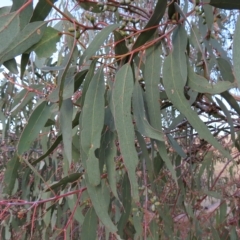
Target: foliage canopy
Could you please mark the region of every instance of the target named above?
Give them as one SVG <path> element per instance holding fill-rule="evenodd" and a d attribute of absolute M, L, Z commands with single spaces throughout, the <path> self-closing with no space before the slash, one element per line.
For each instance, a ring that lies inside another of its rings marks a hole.
<path fill-rule="evenodd" d="M 56 0 L 38 0 L 35 7 L 32 0 L 13 0 L 12 6 L 0 8 L 0 61 L 2 74 L 0 108 L 1 135 L 0 178 L 0 201 L 1 239 L 186 239 L 238 239 L 239 203 L 234 187 L 237 180 L 234 176 L 222 178 L 221 171 L 216 178 L 214 170 L 217 158 L 225 161 L 224 169 L 229 165 L 236 167 L 240 149 L 239 120 L 240 109 L 236 93 L 240 82 L 240 33 L 239 2 L 234 0 L 194 0 L 148 0 L 93 1 L 87 0 L 70 1 Z M 208 197 L 220 198 L 220 204 L 208 215 L 199 213 L 201 204 Z M 226 140 L 231 139 L 230 145 L 226 145 Z M 226 186 L 232 187 L 227 194 Z"/>

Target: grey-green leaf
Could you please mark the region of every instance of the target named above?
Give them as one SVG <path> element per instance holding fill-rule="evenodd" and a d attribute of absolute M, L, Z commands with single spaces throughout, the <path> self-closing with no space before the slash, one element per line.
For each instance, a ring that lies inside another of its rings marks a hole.
<path fill-rule="evenodd" d="M 98 219 L 95 211 L 93 207 L 91 207 L 87 212 L 86 217 L 85 215 L 84 221 L 82 227 L 81 238 L 84 239 L 92 240 L 96 240 L 97 235 L 97 231 Z"/>
<path fill-rule="evenodd" d="M 133 98 L 132 102 L 133 104 L 133 108 L 134 120 L 135 120 L 138 131 L 143 135 L 150 138 L 161 141 L 164 141 L 164 137 L 162 131 L 155 129 L 150 125 L 146 117 L 144 106 L 143 98 L 142 94 L 142 90 L 138 82 L 136 81 L 133 93 Z"/>
<path fill-rule="evenodd" d="M 46 27 L 46 22 L 33 22 L 35 23 L 31 23 L 27 24 L 25 28 L 20 32 L 16 35 L 14 39 L 10 38 L 11 40 L 8 47 L 4 49 L 4 51 L 0 53 L 0 62 L 4 62 L 18 55 L 23 53 L 29 48 L 33 45 L 37 43 L 42 37 L 44 33 L 44 31 Z M 15 40 L 18 39 L 17 41 Z"/>
<path fill-rule="evenodd" d="M 114 24 L 106 27 L 98 33 L 88 47 L 84 52 L 80 59 L 79 66 L 80 66 L 85 62 L 89 60 L 100 48 L 104 41 L 109 37 L 110 33 L 114 31 L 116 28 L 120 26 L 120 24 Z"/>
<path fill-rule="evenodd" d="M 87 155 L 88 157 L 86 164 L 87 164 L 87 173 L 91 184 L 97 186 L 100 182 L 100 178 L 99 161 L 95 155 L 95 150 L 100 147 L 101 132 L 103 127 L 104 121 L 104 97 L 105 89 L 103 71 L 102 66 L 93 77 L 86 94 L 85 101 L 82 112 L 82 125 L 81 142 L 83 150 Z"/>
<path fill-rule="evenodd" d="M 113 86 L 112 99 L 112 111 L 114 118 L 116 130 L 117 130 L 120 147 L 123 158 L 124 164 L 127 170 L 131 186 L 131 190 L 132 196 L 134 201 L 139 202 L 138 185 L 137 178 L 135 172 L 138 162 L 138 158 L 134 144 L 135 137 L 134 130 L 131 113 L 131 99 L 134 86 L 132 70 L 130 64 L 126 64 L 117 72 L 115 81 Z"/>
<path fill-rule="evenodd" d="M 34 51 L 40 59 L 41 58 L 46 58 L 51 56 L 57 49 L 56 50 L 56 45 L 59 41 L 61 37 L 60 32 L 55 29 L 51 27 L 47 27 L 46 30 L 45 30 L 41 40 L 36 44 L 31 47 L 28 51 L 29 52 Z"/>
<path fill-rule="evenodd" d="M 71 99 L 67 99 L 63 101 L 60 111 L 60 120 L 62 133 L 63 141 L 64 151 L 69 162 L 69 164 L 71 164 L 72 158 L 72 124 L 73 106 L 72 101 Z"/>
<path fill-rule="evenodd" d="M 193 90 L 197 92 L 201 93 L 218 94 L 226 91 L 237 86 L 236 83 L 237 82 L 223 81 L 218 81 L 217 83 L 213 84 L 208 83 L 207 79 L 195 73 L 190 65 L 188 63 L 188 80 L 187 85 Z"/>
<path fill-rule="evenodd" d="M 236 78 L 236 79 L 238 83 L 238 87 L 240 87 L 240 67 L 239 69 L 240 63 L 240 50 L 239 46 L 240 38 L 240 16 L 238 16 L 237 22 L 236 24 L 234 36 L 233 43 L 233 61 L 234 71 Z"/>
<path fill-rule="evenodd" d="M 51 107 L 47 102 L 43 101 L 41 103 L 37 105 L 37 106 L 32 113 L 20 137 L 17 148 L 17 151 L 20 156 L 22 154 L 29 149 L 32 143 L 38 136 L 41 130 L 44 126 L 46 122 L 51 114 Z"/>
<path fill-rule="evenodd" d="M 183 78 L 188 76 L 183 76 L 182 72 L 187 71 L 187 65 L 185 70 L 181 69 L 183 66 L 180 65 L 180 61 L 184 63 L 186 58 L 184 55 L 184 49 L 178 48 L 174 48 L 174 51 L 165 59 L 163 67 L 163 81 L 166 92 L 169 98 L 176 108 L 187 118 L 190 123 L 196 130 L 199 133 L 200 137 L 204 139 L 210 143 L 222 153 L 227 158 L 231 159 L 230 154 L 224 150 L 220 143 L 214 138 L 206 126 L 199 117 L 196 112 L 192 110 L 190 105 L 184 95 L 184 87 L 186 79 Z M 176 42 L 181 42 L 182 40 L 181 36 L 179 35 Z M 182 54 L 180 53 L 182 50 Z"/>

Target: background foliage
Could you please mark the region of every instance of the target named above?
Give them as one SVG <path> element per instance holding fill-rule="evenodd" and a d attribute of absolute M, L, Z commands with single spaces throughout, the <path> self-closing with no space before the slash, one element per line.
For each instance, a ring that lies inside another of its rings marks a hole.
<path fill-rule="evenodd" d="M 38 0 L 36 4 L 29 0 L 13 0 L 12 6 L 0 8 L 0 33 L 1 95 L 0 103 L 1 109 L 0 203 L 1 239 L 189 239 L 239 239 L 239 179 L 236 174 L 240 148 L 239 129 L 239 118 L 240 110 L 237 93 L 240 82 L 240 36 L 239 1 L 197 0 L 102 1 Z M 215 199 L 215 204 L 204 207 L 207 199 Z M 222 169 L 216 173 L 216 164 L 223 161 Z"/>

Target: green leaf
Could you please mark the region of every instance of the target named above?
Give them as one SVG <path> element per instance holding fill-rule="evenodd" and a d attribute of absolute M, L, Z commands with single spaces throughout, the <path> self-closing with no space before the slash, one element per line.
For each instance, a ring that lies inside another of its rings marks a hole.
<path fill-rule="evenodd" d="M 240 16 L 238 16 L 238 17 L 235 29 L 233 43 L 233 54 L 232 52 L 233 58 L 233 63 L 234 71 L 236 78 L 236 79 L 238 83 L 238 87 L 240 87 L 240 67 L 239 69 L 240 63 L 240 50 L 239 46 L 240 36 Z M 240 7 L 240 2 L 239 5 Z"/>
<path fill-rule="evenodd" d="M 48 151 L 44 153 L 44 154 L 34 161 L 33 160 L 32 165 L 35 165 L 36 164 L 45 158 L 53 152 L 62 140 L 62 134 L 60 134 L 56 139 L 53 144 L 49 147 Z M 73 121 L 72 122 L 72 128 L 76 127 L 79 123 L 78 121 L 79 121 L 80 112 L 78 112 L 75 117 Z"/>
<path fill-rule="evenodd" d="M 12 116 L 14 116 L 18 114 L 19 112 L 20 111 L 31 101 L 36 94 L 33 92 L 28 92 L 27 89 L 23 89 L 13 97 L 13 101 L 12 108 L 10 112 Z M 42 85 L 30 85 L 29 88 L 34 89 L 37 91 L 41 91 L 42 89 Z"/>
<path fill-rule="evenodd" d="M 22 79 L 24 75 L 26 67 L 29 61 L 29 58 L 30 54 L 23 53 L 21 57 L 20 70 L 20 79 Z"/>
<path fill-rule="evenodd" d="M 29 5 L 28 3 L 28 6 L 21 10 L 20 15 L 19 13 L 20 23 L 20 30 L 21 30 L 29 23 L 33 13 L 33 3 L 32 1 Z M 23 5 L 19 6 L 22 7 L 22 6 Z M 12 9 L 11 10 L 12 12 Z"/>
<path fill-rule="evenodd" d="M 135 140 L 134 129 L 132 121 L 131 110 L 131 98 L 134 86 L 132 70 L 130 64 L 126 64 L 117 72 L 115 81 L 113 86 L 112 99 L 112 112 L 114 117 L 115 125 L 118 135 L 120 145 L 121 153 L 123 157 L 124 164 L 127 170 L 129 179 L 131 184 L 131 189 L 133 200 L 137 202 L 139 201 L 138 187 L 137 178 L 135 172 L 138 162 L 138 158 L 134 144 L 135 144 Z"/>
<path fill-rule="evenodd" d="M 29 49 L 27 52 L 29 52 L 34 51 L 40 59 L 41 58 L 47 58 L 51 56 L 57 49 L 56 50 L 56 45 L 59 41 L 61 37 L 61 36 L 57 30 L 51 27 L 47 27 L 40 41 Z"/>
<path fill-rule="evenodd" d="M 122 198 L 122 200 L 121 198 L 123 204 L 124 210 L 118 223 L 118 230 L 119 234 L 123 239 L 124 235 L 124 229 L 127 223 L 130 216 L 131 210 L 131 188 L 130 183 L 126 172 L 125 174 L 122 183 L 122 195 L 121 193 Z"/>
<path fill-rule="evenodd" d="M 72 93 L 77 91 L 83 82 L 85 77 L 88 72 L 88 70 L 84 70 L 76 74 L 72 80 L 68 81 L 64 84 L 63 95 L 63 100 L 73 97 L 71 96 L 74 94 Z M 59 92 L 60 86 L 57 86 L 51 93 L 50 95 L 49 93 L 48 100 L 51 102 L 58 102 L 59 100 Z M 74 82 L 74 90 L 73 87 L 73 80 Z"/>
<path fill-rule="evenodd" d="M 167 0 L 158 0 L 153 13 L 150 19 L 146 25 L 143 32 L 141 32 L 137 39 L 132 48 L 132 50 L 136 49 L 146 43 L 154 34 L 157 28 L 159 23 L 164 15 L 167 5 Z M 155 28 L 151 28 L 155 26 L 157 27 Z M 149 29 L 150 28 L 152 29 Z"/>
<path fill-rule="evenodd" d="M 136 136 L 141 150 L 140 155 L 140 159 L 143 161 L 145 161 L 146 167 L 146 169 L 148 173 L 149 180 L 152 182 L 154 174 L 154 169 L 152 160 L 150 159 L 149 152 L 147 148 L 146 143 L 142 135 L 138 132 L 136 132 Z"/>
<path fill-rule="evenodd" d="M 30 22 L 42 21 L 47 17 L 50 12 L 52 8 L 52 6 L 45 0 L 39 0 L 35 8 L 31 19 Z M 54 3 L 58 0 L 50 0 L 50 2 Z"/>
<path fill-rule="evenodd" d="M 78 223 L 82 225 L 84 221 L 84 216 L 83 216 L 81 207 L 79 206 L 75 209 L 76 204 L 78 204 L 77 198 L 76 195 L 70 195 L 72 196 L 68 196 L 66 199 L 68 203 L 68 205 L 70 209 L 72 212 L 75 211 L 74 213 L 74 217 L 78 222 Z"/>
<path fill-rule="evenodd" d="M 84 219 L 84 221 L 82 227 L 81 239 L 96 240 L 97 236 L 97 232 L 98 220 L 96 213 L 93 207 L 88 210 L 86 215 Z"/>
<path fill-rule="evenodd" d="M 16 61 L 13 57 L 13 59 L 11 59 L 3 63 L 3 64 L 10 72 L 14 74 L 18 74 L 18 70 Z"/>
<path fill-rule="evenodd" d="M 232 159 L 229 153 L 223 149 L 222 145 L 214 138 L 206 126 L 203 122 L 199 117 L 196 112 L 192 110 L 190 104 L 186 99 L 184 95 L 184 89 L 185 83 L 187 79 L 187 74 L 184 73 L 187 72 L 187 65 L 183 66 L 183 63 L 186 62 L 185 49 L 183 45 L 184 39 L 181 32 L 175 36 L 177 37 L 174 42 L 174 51 L 165 59 L 163 67 L 163 83 L 167 94 L 169 98 L 175 107 L 187 118 L 189 122 L 196 130 L 200 136 L 200 137 L 204 139 L 210 143 L 223 154 L 226 158 Z M 180 27 L 178 31 L 185 31 L 184 27 Z M 181 68 L 185 67 L 185 69 Z"/>
<path fill-rule="evenodd" d="M 16 153 L 15 153 L 13 157 L 9 160 L 7 164 L 5 173 L 4 174 L 4 192 L 9 195 L 11 195 L 12 192 L 14 187 L 16 179 L 18 182 L 17 176 L 18 178 L 18 170 L 20 166 L 20 163 L 19 158 Z"/>
<path fill-rule="evenodd" d="M 183 158 L 186 158 L 187 156 L 186 154 L 176 140 L 169 134 L 167 136 L 171 145 L 176 152 Z"/>
<path fill-rule="evenodd" d="M 116 235 L 117 229 L 116 227 L 111 220 L 111 219 L 108 214 L 108 210 L 110 197 L 110 194 L 105 181 L 103 180 L 100 182 L 102 183 L 97 186 L 94 186 L 90 184 L 89 183 L 87 175 L 86 177 L 86 181 L 87 191 L 90 197 L 95 210 L 97 215 L 98 216 L 100 221 L 105 225 L 108 230 Z"/>
<path fill-rule="evenodd" d="M 63 178 L 59 181 L 56 183 L 54 183 L 48 186 L 47 187 L 45 190 L 46 192 L 57 189 L 58 188 L 62 186 L 64 187 L 65 186 L 69 183 L 73 183 L 77 181 L 80 177 L 82 177 L 83 174 L 81 173 L 73 173 Z"/>
<path fill-rule="evenodd" d="M 106 27 L 98 33 L 90 44 L 89 46 L 84 52 L 80 59 L 79 66 L 80 66 L 91 58 L 100 48 L 103 43 L 116 28 L 120 26 L 120 24 L 114 24 Z"/>
<path fill-rule="evenodd" d="M 35 23 L 30 23 L 20 32 L 16 35 L 14 39 L 10 38 L 13 41 L 10 41 L 8 46 L 0 55 L 0 62 L 4 62 L 24 52 L 29 48 L 36 43 L 42 38 L 44 31 L 46 27 L 46 22 L 33 22 Z M 18 39 L 18 41 L 15 40 Z"/>
<path fill-rule="evenodd" d="M 47 102 L 43 101 L 35 108 L 30 117 L 20 137 L 17 148 L 17 151 L 20 156 L 22 154 L 29 149 L 32 143 L 38 136 L 41 130 L 44 126 L 47 120 L 51 113 L 51 109 L 50 105 L 47 104 Z"/>
<path fill-rule="evenodd" d="M 232 67 L 229 61 L 223 58 L 217 58 L 217 61 L 220 72 L 224 81 L 228 81 L 232 83 L 235 81 L 235 78 L 232 71 Z"/>
<path fill-rule="evenodd" d="M 117 153 L 117 148 L 115 144 L 115 134 L 109 130 L 108 129 L 104 135 L 103 135 L 101 144 L 99 158 L 105 162 L 107 170 L 107 178 L 109 182 L 110 187 L 114 196 L 120 201 L 118 196 L 117 189 L 117 185 L 116 176 L 117 178 L 116 165 L 114 159 L 116 157 Z"/>
<path fill-rule="evenodd" d="M 214 20 L 213 10 L 212 6 L 211 6 L 204 4 L 203 6 L 204 14 L 209 31 L 210 30 L 212 29 L 212 24 L 213 26 Z"/>
<path fill-rule="evenodd" d="M 160 116 L 161 116 L 159 100 L 159 90 L 158 86 L 160 83 L 160 72 L 159 70 L 161 67 L 162 62 L 160 57 L 161 53 L 160 49 L 162 45 L 154 45 L 146 50 L 146 59 L 144 71 L 144 77 L 146 89 L 145 94 L 149 119 L 150 124 L 156 129 L 160 131 L 162 131 L 161 120 Z"/>
<path fill-rule="evenodd" d="M 0 17 L 9 13 L 11 9 L 11 6 L 3 6 L 5 7 L 1 7 L 0 10 Z"/>
<path fill-rule="evenodd" d="M 68 160 L 69 164 L 71 164 L 72 160 L 72 126 L 71 126 L 73 111 L 73 104 L 71 99 L 67 99 L 63 101 L 60 111 L 60 119 L 62 134 L 63 141 L 64 151 Z"/>
<path fill-rule="evenodd" d="M 119 32 L 115 31 L 112 33 L 114 33 L 115 49 L 115 54 L 119 56 L 122 55 L 126 54 L 129 51 L 127 47 L 126 48 L 126 44 L 124 38 Z M 120 63 L 124 63 L 124 59 L 126 58 L 124 58 L 121 60 L 119 60 L 116 62 L 120 65 L 123 65 Z"/>
<path fill-rule="evenodd" d="M 146 89 L 145 94 L 146 98 L 149 121 L 151 125 L 156 129 L 161 132 L 162 130 L 162 124 L 159 100 L 160 95 L 159 91 L 160 75 L 160 71 L 162 62 L 160 57 L 161 55 L 160 49 L 161 45 L 155 45 L 147 49 L 146 54 L 146 59 L 144 71 L 144 76 Z M 162 159 L 171 173 L 176 182 L 177 182 L 176 174 L 172 164 L 167 154 L 165 144 L 164 142 L 157 142 L 157 147 Z"/>
<path fill-rule="evenodd" d="M 190 65 L 188 63 L 188 80 L 187 85 L 193 90 L 197 92 L 201 93 L 218 94 L 230 89 L 236 87 L 236 82 L 230 83 L 232 82 L 226 81 L 218 81 L 217 83 L 213 84 L 208 83 L 207 79 L 195 73 Z"/>
<path fill-rule="evenodd" d="M 134 117 L 138 131 L 143 135 L 159 141 L 164 141 L 164 137 L 162 131 L 155 129 L 151 126 L 147 120 L 145 112 L 143 98 L 142 94 L 142 90 L 138 82 L 136 81 L 133 93 L 133 98 L 132 102 L 133 106 L 133 111 Z"/>
<path fill-rule="evenodd" d="M 12 1 L 13 3 L 11 8 L 11 12 L 17 11 L 18 9 L 22 7 L 22 4 L 23 6 L 26 2 L 26 0 L 14 0 Z"/>
<path fill-rule="evenodd" d="M 86 94 L 85 101 L 82 112 L 82 121 L 81 142 L 83 151 L 86 153 L 88 158 L 86 162 L 87 169 L 87 173 L 90 183 L 91 184 L 97 186 L 100 182 L 100 176 L 99 161 L 95 155 L 95 150 L 100 147 L 101 134 L 104 122 L 104 103 L 105 105 L 104 98 L 105 88 L 104 81 L 103 68 L 101 67 L 93 77 Z"/>
<path fill-rule="evenodd" d="M 80 106 L 83 106 L 84 104 L 86 93 L 88 89 L 90 83 L 93 78 L 95 72 L 96 62 L 97 64 L 97 59 L 96 59 L 92 61 L 86 76 L 83 86 L 82 91 L 82 95 L 80 101 Z"/>
<path fill-rule="evenodd" d="M 216 98 L 216 100 L 218 104 L 224 113 L 227 118 L 227 121 L 230 127 L 231 134 L 231 138 L 234 143 L 235 140 L 235 133 L 233 121 L 231 117 L 231 115 L 229 111 L 225 105 L 220 99 Z"/>
<path fill-rule="evenodd" d="M 13 40 L 16 42 L 16 36 L 20 30 L 19 23 L 19 14 L 15 12 L 4 15 L 3 14 L 0 18 L 0 32 L 1 36 L 0 41 L 0 54 L 8 47 L 10 42 Z"/>
<path fill-rule="evenodd" d="M 223 9 L 240 9 L 240 2 L 235 0 L 210 0 L 210 3 L 209 4 L 215 7 Z"/>
<path fill-rule="evenodd" d="M 240 109 L 239 105 L 232 95 L 227 91 L 226 91 L 222 93 L 221 94 L 221 95 L 228 103 L 240 116 Z"/>

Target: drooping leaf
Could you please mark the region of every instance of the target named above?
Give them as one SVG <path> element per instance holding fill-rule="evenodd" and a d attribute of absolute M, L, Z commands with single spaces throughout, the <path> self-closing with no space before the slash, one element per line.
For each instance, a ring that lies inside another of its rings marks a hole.
<path fill-rule="evenodd" d="M 48 105 L 47 102 L 43 101 L 34 109 L 20 137 L 17 148 L 17 151 L 20 156 L 22 154 L 29 149 L 32 143 L 38 136 L 41 130 L 44 126 L 47 120 L 51 113 L 50 111 L 51 109 L 51 105 Z"/>
<path fill-rule="evenodd" d="M 18 33 L 20 31 L 19 22 L 19 14 L 18 14 L 15 12 L 11 13 L 8 13 L 10 14 L 0 16 L 0 32 L 1 36 L 0 41 L 0 54 L 8 47 L 10 42 L 13 40 L 15 41 L 15 37 Z"/>
<path fill-rule="evenodd" d="M 164 137 L 162 131 L 155 129 L 151 126 L 147 120 L 145 112 L 143 99 L 142 94 L 142 90 L 138 82 L 136 82 L 135 85 L 133 93 L 133 111 L 134 117 L 138 131 L 143 135 L 150 138 L 161 141 L 164 141 Z"/>
<path fill-rule="evenodd" d="M 210 30 L 212 29 L 212 24 L 213 26 L 214 20 L 213 10 L 212 6 L 205 4 L 203 6 L 204 14 L 209 31 Z"/>
<path fill-rule="evenodd" d="M 206 78 L 195 73 L 190 65 L 188 63 L 188 80 L 187 85 L 193 90 L 197 92 L 201 93 L 218 94 L 226 91 L 237 86 L 236 83 L 237 82 L 222 81 L 218 81 L 218 82 L 214 84 L 210 84 L 207 80 Z"/>
<path fill-rule="evenodd" d="M 230 154 L 224 150 L 220 143 L 214 138 L 206 126 L 199 117 L 196 112 L 192 110 L 190 104 L 186 99 L 184 95 L 184 88 L 187 78 L 187 68 L 185 52 L 184 41 L 186 41 L 186 33 L 184 28 L 180 27 L 176 33 L 176 37 L 173 41 L 174 45 L 174 51 L 165 59 L 163 67 L 163 83 L 167 94 L 169 98 L 176 108 L 187 118 L 190 123 L 196 130 L 200 136 L 200 137 L 204 139 L 210 143 L 223 154 L 227 158 L 231 159 Z M 185 34 L 185 39 L 183 38 Z M 183 65 L 184 61 L 186 63 Z"/>
<path fill-rule="evenodd" d="M 71 126 L 73 111 L 73 106 L 72 101 L 71 99 L 67 99 L 65 100 L 64 100 L 60 110 L 60 119 L 62 134 L 63 141 L 64 151 L 68 160 L 69 164 L 70 165 L 72 161 L 72 126 Z"/>
<path fill-rule="evenodd" d="M 147 108 L 149 119 L 150 124 L 156 129 L 161 132 L 162 128 L 161 116 L 159 100 L 160 94 L 159 88 L 160 80 L 160 71 L 162 62 L 160 56 L 160 49 L 161 45 L 157 44 L 147 49 L 146 54 L 146 59 L 144 71 L 144 76 L 146 89 L 145 94 L 146 98 Z M 176 182 L 177 182 L 176 174 L 174 170 L 173 166 L 167 154 L 165 144 L 164 142 L 157 142 L 158 150 L 161 156 L 161 160 L 163 160 L 171 173 Z"/>
<path fill-rule="evenodd" d="M 36 44 L 30 48 L 27 52 L 29 52 L 34 51 L 40 59 L 41 58 L 46 58 L 51 56 L 57 49 L 56 50 L 56 45 L 59 41 L 61 37 L 61 36 L 57 30 L 51 27 L 47 27 L 45 30 L 41 40 Z"/>
<path fill-rule="evenodd" d="M 150 19 L 146 25 L 144 29 L 146 31 L 141 32 L 137 39 L 132 48 L 133 50 L 136 49 L 146 43 L 154 34 L 157 28 L 157 27 L 163 16 L 165 12 L 167 5 L 167 0 L 158 0 L 153 13 Z M 155 26 L 156 28 L 152 28 Z M 149 29 L 150 28 L 152 29 Z"/>
<path fill-rule="evenodd" d="M 29 61 L 29 57 L 30 55 L 31 54 L 23 53 L 21 57 L 20 70 L 20 79 L 22 79 L 24 75 L 26 67 Z"/>
<path fill-rule="evenodd" d="M 73 94 L 73 92 L 76 92 L 79 88 L 84 80 L 85 77 L 88 72 L 88 70 L 84 70 L 76 74 L 72 80 L 67 82 L 64 86 L 63 93 L 63 100 L 70 98 Z M 52 102 L 56 102 L 59 101 L 59 91 L 60 87 L 58 85 L 51 93 L 48 97 L 48 100 Z M 74 82 L 74 90 L 73 87 L 73 80 Z"/>
<path fill-rule="evenodd" d="M 98 186 L 94 186 L 90 184 L 86 175 L 86 184 L 88 193 L 90 197 L 96 213 L 99 218 L 99 219 L 105 226 L 108 230 L 116 235 L 117 231 L 117 227 L 115 226 L 111 220 L 111 219 L 108 214 L 109 201 L 110 199 L 110 194 L 106 184 L 103 179 L 102 182 Z"/>
<path fill-rule="evenodd" d="M 118 135 L 120 145 L 121 153 L 123 157 L 124 164 L 127 170 L 131 186 L 131 191 L 134 201 L 138 202 L 139 198 L 137 178 L 135 172 L 138 162 L 138 158 L 134 144 L 134 130 L 132 121 L 131 110 L 131 98 L 134 86 L 132 70 L 130 64 L 126 64 L 117 72 L 115 81 L 113 86 L 112 99 L 112 112 L 114 117 L 115 125 Z"/>
<path fill-rule="evenodd" d="M 33 22 L 35 23 L 30 23 L 20 32 L 15 36 L 15 39 L 12 39 L 10 38 L 11 40 L 8 47 L 0 54 L 0 62 L 4 62 L 18 55 L 23 53 L 29 48 L 36 43 L 42 38 L 44 31 L 46 27 L 46 22 Z M 16 38 L 20 40 L 19 41 L 15 41 Z"/>
<path fill-rule="evenodd" d="M 234 143 L 235 140 L 235 132 L 232 117 L 231 119 L 231 115 L 229 111 L 223 102 L 218 98 L 216 98 L 216 100 L 218 104 L 224 113 L 227 118 L 227 121 L 230 127 L 231 134 L 231 138 Z"/>
<path fill-rule="evenodd" d="M 239 115 L 240 113 L 240 109 L 239 105 L 232 95 L 227 91 L 226 91 L 222 93 L 221 94 L 221 95 L 228 103 Z"/>
<path fill-rule="evenodd" d="M 63 187 L 67 185 L 68 183 L 72 183 L 76 181 L 80 178 L 81 178 L 83 174 L 81 173 L 73 173 L 63 178 L 59 181 L 56 183 L 54 183 L 48 186 L 47 187 L 45 191 L 47 192 L 53 190 L 57 189 L 58 188 L 63 186 Z"/>
<path fill-rule="evenodd" d="M 176 140 L 169 134 L 167 136 L 171 145 L 176 152 L 183 158 L 187 157 L 187 156 L 186 154 Z"/>
<path fill-rule="evenodd" d="M 97 61 L 97 59 L 96 59 L 92 61 L 88 71 L 83 85 L 82 94 L 80 101 L 80 106 L 83 106 L 84 104 L 86 93 L 90 83 L 93 78 L 94 74 Z"/>
<path fill-rule="evenodd" d="M 112 33 L 114 33 L 115 47 L 115 54 L 119 56 L 122 55 L 126 54 L 128 51 L 128 47 L 127 49 L 126 44 L 124 38 L 119 32 L 115 31 Z M 117 61 L 118 64 L 120 65 L 124 64 L 124 60 L 125 58 L 122 59 Z"/>
<path fill-rule="evenodd" d="M 70 67 L 73 61 L 74 53 L 76 48 L 76 40 L 75 38 L 72 48 L 65 58 L 65 60 L 63 64 L 64 68 L 59 72 L 57 82 L 58 82 L 59 90 L 58 97 L 59 95 L 59 101 L 58 99 L 59 105 L 59 107 L 60 109 L 63 101 L 63 97 L 64 89 L 65 85 L 69 83 L 70 84 L 69 87 L 70 93 L 74 93 L 73 92 L 74 85 L 72 81 L 74 77 L 74 72 L 76 68 L 75 66 Z"/>
<path fill-rule="evenodd" d="M 47 17 L 50 12 L 52 8 L 52 6 L 45 0 L 39 0 L 35 8 L 34 9 L 33 14 L 31 18 L 30 22 L 43 21 Z M 51 0 L 49 1 L 53 3 L 53 4 L 57 1 L 59 0 Z"/>
<path fill-rule="evenodd" d="M 13 59 L 11 59 L 7 61 L 6 60 L 3 64 L 10 72 L 14 74 L 18 74 L 18 70 L 16 61 L 13 57 Z"/>
<path fill-rule="evenodd" d="M 23 89 L 23 90 L 19 92 L 19 93 L 15 95 L 13 99 L 14 101 L 12 105 L 12 108 L 10 112 L 12 116 L 14 116 L 26 106 L 31 100 L 35 95 L 35 93 L 33 92 L 28 92 L 27 89 Z M 39 90 L 40 91 L 42 90 L 42 86 L 40 85 L 30 85 L 29 87 L 37 91 Z"/>
<path fill-rule="evenodd" d="M 149 153 L 149 151 L 146 145 L 146 143 L 142 135 L 138 132 L 136 132 L 137 139 L 141 150 L 142 151 L 138 154 L 140 155 L 140 159 L 144 162 L 145 162 L 147 171 L 148 172 L 148 176 L 151 182 L 152 182 L 154 174 L 154 171 L 153 162 L 150 158 Z M 152 145 L 148 146 L 151 150 Z"/>
<path fill-rule="evenodd" d="M 17 179 L 18 175 L 18 171 L 20 164 L 19 158 L 16 153 L 15 153 L 13 157 L 8 161 L 5 173 L 4 174 L 4 192 L 9 195 L 11 195 L 12 192 L 14 187 L 15 182 Z"/>
<path fill-rule="evenodd" d="M 107 130 L 102 139 L 99 157 L 100 158 L 105 162 L 107 170 L 107 179 L 108 179 L 111 190 L 114 196 L 120 201 L 118 196 L 117 189 L 117 183 L 116 174 L 117 174 L 116 170 L 116 166 L 114 158 L 116 157 L 117 152 L 117 148 L 115 144 L 115 134 L 109 130 Z"/>
<path fill-rule="evenodd" d="M 131 210 L 131 186 L 128 177 L 126 172 L 122 182 L 122 192 L 121 197 L 122 195 L 122 201 L 124 209 L 124 211 L 122 214 L 118 223 L 118 230 L 119 234 L 123 239 L 124 235 L 124 229 L 130 216 Z"/>
<path fill-rule="evenodd" d="M 23 6 L 26 2 L 26 0 L 13 0 L 13 3 L 11 7 L 11 12 L 13 12 L 17 10 L 22 7 L 22 4 Z"/>
<path fill-rule="evenodd" d="M 84 221 L 84 217 L 82 213 L 82 208 L 78 206 L 79 207 L 75 208 L 76 206 L 76 204 L 78 204 L 77 198 L 74 194 L 73 196 L 71 195 L 66 199 L 68 203 L 68 205 L 71 211 L 75 211 L 74 216 L 74 217 L 78 222 L 79 223 L 82 225 Z"/>
<path fill-rule="evenodd" d="M 44 153 L 44 154 L 34 161 L 33 160 L 32 165 L 35 165 L 36 164 L 45 158 L 56 149 L 59 144 L 62 140 L 62 134 L 60 134 L 56 139 L 53 144 L 49 147 L 48 151 Z M 72 122 L 72 128 L 76 127 L 79 123 L 79 120 L 80 112 L 78 112 L 75 117 L 73 121 Z"/>
<path fill-rule="evenodd" d="M 33 13 L 33 2 L 31 2 L 31 3 L 26 6 L 28 7 L 23 7 L 25 8 L 21 10 L 19 15 L 20 21 L 20 30 L 21 30 L 29 23 Z M 22 6 L 21 4 L 20 8 Z M 12 12 L 12 9 L 11 10 Z"/>
<path fill-rule="evenodd" d="M 0 10 L 0 17 L 3 15 L 8 14 L 10 12 L 11 8 L 11 6 L 3 6 L 5 7 L 1 7 Z"/>
<path fill-rule="evenodd" d="M 240 3 L 239 1 L 231 0 L 210 0 L 210 3 L 209 4 L 215 7 L 223 9 L 240 9 Z"/>
<path fill-rule="evenodd" d="M 235 78 L 232 71 L 232 68 L 229 61 L 223 58 L 217 58 L 217 61 L 219 69 L 221 73 L 221 75 L 224 81 L 228 81 L 232 83 L 235 81 Z"/>
<path fill-rule="evenodd" d="M 82 226 L 81 239 L 83 239 L 96 240 L 97 234 L 98 219 L 95 211 L 93 207 L 91 207 L 88 211 L 84 219 L 83 225 Z"/>
<path fill-rule="evenodd" d="M 103 43 L 116 28 L 120 26 L 120 24 L 114 24 L 106 27 L 98 33 L 88 47 L 84 52 L 80 59 L 79 66 L 80 66 L 85 62 L 89 60 L 100 48 Z"/>
<path fill-rule="evenodd" d="M 145 93 L 147 106 L 147 110 L 151 126 L 161 132 L 162 131 L 161 116 L 159 100 L 160 92 L 158 87 L 160 83 L 160 70 L 162 62 L 160 56 L 161 53 L 160 50 L 161 45 L 155 45 L 147 49 L 146 54 L 146 59 L 144 71 L 144 77 L 146 89 Z"/>
<path fill-rule="evenodd" d="M 95 154 L 95 150 L 100 147 L 101 134 L 104 122 L 104 97 L 105 89 L 103 71 L 102 66 L 93 77 L 86 94 L 85 101 L 82 112 L 82 121 L 81 142 L 83 151 L 86 153 L 88 158 L 86 163 L 87 169 L 87 173 L 90 183 L 91 184 L 97 186 L 100 182 L 100 178 L 99 159 L 96 158 Z"/>
<path fill-rule="evenodd" d="M 240 35 L 240 16 L 238 16 L 238 17 L 235 29 L 233 43 L 233 65 L 234 71 L 236 78 L 236 79 L 238 83 L 238 87 L 240 87 L 240 67 L 239 69 L 240 63 L 240 51 L 239 47 Z M 240 7 L 240 2 L 239 5 Z"/>

